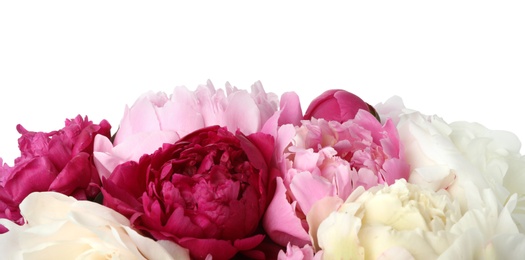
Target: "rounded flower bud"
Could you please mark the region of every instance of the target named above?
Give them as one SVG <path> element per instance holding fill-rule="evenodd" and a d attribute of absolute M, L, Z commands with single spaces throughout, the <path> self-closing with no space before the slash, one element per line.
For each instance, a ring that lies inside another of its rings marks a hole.
<path fill-rule="evenodd" d="M 339 89 L 332 89 L 324 92 L 312 101 L 305 112 L 304 119 L 310 120 L 312 117 L 318 119 L 322 118 L 328 121 L 337 121 L 341 123 L 354 118 L 357 113 L 360 109 L 370 112 L 377 118 L 377 114 L 372 106 L 369 105 L 356 95 L 345 90 Z"/>

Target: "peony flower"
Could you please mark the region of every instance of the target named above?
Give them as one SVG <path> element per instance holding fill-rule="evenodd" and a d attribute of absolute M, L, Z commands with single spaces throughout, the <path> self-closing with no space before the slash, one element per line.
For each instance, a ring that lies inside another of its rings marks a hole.
<path fill-rule="evenodd" d="M 19 226 L 5 219 L 0 219 L 0 223 L 8 227 L 9 232 L 0 235 L 0 249 L 3 259 L 110 259 L 190 259 L 187 250 L 169 241 L 155 241 L 141 235 L 131 228 L 128 219 L 111 209 L 96 203 L 87 201 L 80 201 L 56 192 L 34 192 L 27 196 L 20 205 L 20 210 L 26 221 L 24 225 Z"/>
<path fill-rule="evenodd" d="M 341 123 L 354 118 L 359 110 L 364 110 L 370 112 L 375 116 L 376 114 L 374 107 L 369 105 L 356 95 L 345 90 L 339 89 L 332 89 L 324 92 L 312 101 L 305 112 L 304 119 L 309 120 L 312 118 L 322 118 L 329 121 L 337 121 Z"/>
<path fill-rule="evenodd" d="M 80 199 L 92 200 L 100 193 L 100 178 L 93 162 L 93 140 L 96 135 L 109 136 L 111 127 L 107 121 L 103 120 L 98 125 L 94 124 L 86 118 L 78 117 L 66 121 L 63 129 L 47 133 L 41 132 L 31 132 L 18 125 L 17 130 L 22 136 L 18 139 L 21 155 L 14 162 L 14 166 L 10 167 L 5 164 L 0 168 L 0 217 L 12 220 L 19 224 L 23 223 L 18 206 L 26 196 L 35 191 L 54 191 Z"/>
<path fill-rule="evenodd" d="M 256 231 L 266 208 L 271 194 L 267 194 L 270 175 L 269 165 L 273 149 L 273 136 L 257 133 L 246 136 L 239 131 L 234 135 L 224 127 L 213 126 L 198 130 L 187 135 L 173 144 L 165 144 L 152 154 L 142 156 L 138 162 L 131 161 L 117 166 L 109 178 L 103 182 L 104 204 L 118 211 L 130 219 L 133 226 L 159 240 L 171 240 L 190 250 L 191 257 L 198 259 L 202 259 L 209 255 L 216 259 L 228 259 L 240 252 L 250 254 L 252 250 L 262 242 L 264 236 Z"/>
<path fill-rule="evenodd" d="M 401 179 L 389 186 L 379 185 L 366 191 L 361 186 L 335 211 L 328 213 L 323 208 L 328 206 L 328 212 L 332 207 L 331 197 L 320 200 L 308 214 L 309 223 L 314 223 L 310 232 L 316 250 L 322 250 L 324 258 L 330 259 L 481 259 L 491 256 L 498 256 L 494 259 L 507 259 L 511 255 L 516 255 L 513 250 L 521 253 L 525 251 L 524 235 L 520 233 L 508 214 L 515 202 L 515 198 L 503 207 L 499 206 L 493 193 L 488 189 L 483 191 L 483 207 L 468 210 L 464 215 L 457 202 L 444 189 L 436 192 L 407 182 Z M 501 237 L 515 242 L 506 246 L 501 243 Z"/>
<path fill-rule="evenodd" d="M 311 229 L 312 239 L 316 247 L 323 250 L 323 255 L 330 259 L 378 259 L 380 256 L 394 252 L 399 255 L 412 256 L 417 259 L 434 259 L 450 245 L 448 234 L 439 231 L 450 229 L 451 225 L 455 224 L 462 215 L 458 205 L 445 192 L 437 193 L 427 190 L 421 190 L 418 186 L 407 184 L 405 180 L 400 180 L 389 186 L 376 186 L 366 191 L 362 188 L 357 189 L 338 210 L 331 213 L 321 222 L 317 229 Z M 309 213 L 309 219 L 320 218 L 312 216 L 317 213 L 313 211 Z M 323 207 L 320 200 L 318 207 Z"/>
<path fill-rule="evenodd" d="M 157 93 L 149 92 L 140 97 L 131 107 L 126 107 L 125 112 L 113 143 L 108 138 L 98 137 L 95 141 L 95 161 L 98 169 L 102 176 L 108 177 L 117 165 L 131 160 L 137 162 L 142 154 L 149 154 L 161 147 L 163 143 L 172 143 L 191 132 L 204 127 L 215 125 L 223 126 L 232 132 L 239 130 L 245 134 L 260 132 L 266 122 L 278 111 L 279 101 L 277 95 L 265 92 L 260 82 L 256 82 L 251 88 L 251 93 L 245 90 L 240 90 L 227 84 L 225 89 L 215 89 L 209 80 L 207 85 L 199 85 L 195 91 L 191 91 L 183 86 L 176 87 L 170 96 L 161 92 Z M 285 93 L 280 103 L 282 108 L 275 120 L 278 124 L 293 123 L 298 123 L 301 118 L 299 99 L 295 93 Z"/>
<path fill-rule="evenodd" d="M 525 232 L 525 179 L 525 158 L 520 153 L 520 141 L 514 134 L 504 131 L 490 130 L 478 123 L 456 122 L 449 124 L 437 116 L 428 116 L 416 111 L 405 108 L 398 97 L 378 106 L 381 113 L 397 114 L 398 120 L 397 126 L 401 141 L 405 144 L 407 160 L 411 166 L 410 182 L 435 190 L 446 189 L 459 201 L 463 212 L 473 207 L 479 207 L 481 200 L 481 190 L 489 188 L 495 192 L 499 204 L 504 205 L 514 194 L 518 196 L 518 203 L 512 214 L 521 232 Z"/>
<path fill-rule="evenodd" d="M 313 119 L 309 121 L 303 121 L 301 127 L 295 127 L 288 125 L 281 126 L 278 131 L 276 147 L 276 161 L 280 166 L 282 175 L 276 179 L 276 190 L 263 221 L 263 225 L 269 236 L 277 243 L 285 247 L 289 241 L 293 245 L 301 247 L 310 243 L 308 228 L 305 217 L 315 202 L 327 196 L 337 196 L 345 200 L 355 188 L 362 186 L 367 189 L 382 183 L 391 184 L 397 179 L 408 178 L 409 167 L 403 159 L 403 150 L 399 141 L 395 127 L 390 121 L 382 125 L 371 113 L 361 110 L 356 115 L 355 119 L 340 123 L 336 121 L 327 121 L 323 119 Z"/>

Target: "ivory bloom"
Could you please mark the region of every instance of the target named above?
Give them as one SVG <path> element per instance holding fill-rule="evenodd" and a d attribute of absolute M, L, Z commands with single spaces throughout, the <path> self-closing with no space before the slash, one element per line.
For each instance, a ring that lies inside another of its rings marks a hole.
<path fill-rule="evenodd" d="M 29 194 L 20 206 L 22 215 L 26 221 L 25 225 L 20 226 L 5 219 L 0 219 L 0 223 L 10 230 L 0 236 L 0 251 L 4 259 L 134 259 L 190 259 L 187 250 L 171 242 L 165 241 L 155 241 L 139 234 L 129 226 L 129 221 L 123 216 L 113 210 L 96 203 L 87 201 L 80 201 L 62 194 L 53 192 L 37 192 Z"/>
<path fill-rule="evenodd" d="M 309 222 L 312 226 L 310 233 L 318 251 L 322 250 L 324 259 L 484 259 L 488 258 L 505 259 L 525 253 L 525 235 L 519 232 L 510 215 L 516 202 L 515 196 L 504 206 L 498 205 L 496 197 L 490 189 L 485 189 L 481 193 L 483 207 L 468 210 L 463 215 L 457 202 L 445 189 L 437 192 L 411 184 L 400 178 L 394 185 L 373 187 L 366 191 L 362 187 L 357 190 L 333 213 L 321 213 L 323 207 L 333 207 L 322 199 L 308 215 Z M 316 228 L 315 223 L 320 223 Z"/>
<path fill-rule="evenodd" d="M 418 186 L 409 184 L 404 180 L 399 180 L 391 186 L 375 186 L 366 191 L 359 187 L 338 210 L 329 214 L 320 224 L 317 230 L 311 230 L 312 238 L 327 259 L 376 259 L 394 252 L 399 254 L 421 259 L 434 259 L 448 247 L 453 237 L 445 231 L 458 221 L 461 215 L 458 205 L 445 193 L 438 194 L 428 190 L 422 190 Z M 311 218 L 315 212 L 309 212 Z"/>

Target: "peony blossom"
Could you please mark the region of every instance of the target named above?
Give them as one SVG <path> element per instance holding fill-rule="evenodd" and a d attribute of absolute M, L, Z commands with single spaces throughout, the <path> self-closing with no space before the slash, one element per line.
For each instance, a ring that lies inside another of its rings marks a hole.
<path fill-rule="evenodd" d="M 324 92 L 310 103 L 304 115 L 304 119 L 309 120 L 313 118 L 322 118 L 329 121 L 337 121 L 342 123 L 355 117 L 359 110 L 364 110 L 376 115 L 374 107 L 369 105 L 356 95 L 345 90 L 339 89 L 332 89 Z"/>
<path fill-rule="evenodd" d="M 288 123 L 298 123 L 302 117 L 300 108 L 299 99 L 295 93 L 285 93 L 280 101 L 276 94 L 265 92 L 261 82 L 256 82 L 251 88 L 251 92 L 240 90 L 227 84 L 225 89 L 215 89 L 209 80 L 206 85 L 199 85 L 194 92 L 183 86 L 176 87 L 170 96 L 162 92 L 149 92 L 139 97 L 131 107 L 126 107 L 119 129 L 115 136 L 114 142 L 101 136 L 95 140 L 95 161 L 102 176 L 108 177 L 117 165 L 131 160 L 137 162 L 143 154 L 149 154 L 161 147 L 163 143 L 172 143 L 191 132 L 204 127 L 215 125 L 223 126 L 232 132 L 239 130 L 245 134 L 260 132 L 264 125 L 278 110 L 279 102 L 281 107 L 278 117 L 275 117 L 275 123 L 283 124 Z"/>
<path fill-rule="evenodd" d="M 384 113 L 397 114 L 398 120 L 397 126 L 401 141 L 405 144 L 407 160 L 411 166 L 410 182 L 436 190 L 446 188 L 460 203 L 463 211 L 480 206 L 481 200 L 481 190 L 489 188 L 495 192 L 499 204 L 503 205 L 514 195 L 518 196 L 518 202 L 512 214 L 521 232 L 525 232 L 525 179 L 525 158 L 519 152 L 521 144 L 518 138 L 513 134 L 508 132 L 491 130 L 477 123 L 461 122 L 448 123 L 438 116 L 428 116 L 416 111 L 405 108 L 399 98 L 394 98 L 379 106 L 378 111 Z"/>
<path fill-rule="evenodd" d="M 263 221 L 263 226 L 271 238 L 280 245 L 286 246 L 288 242 L 301 247 L 310 243 L 308 228 L 305 217 L 314 203 L 326 196 L 337 196 L 345 200 L 355 188 L 362 186 L 367 189 L 380 184 L 392 184 L 396 179 L 407 178 L 409 168 L 403 159 L 403 149 L 399 141 L 395 127 L 391 122 L 387 122 L 383 125 L 369 112 L 360 110 L 354 119 L 342 123 L 320 119 L 313 119 L 309 121 L 303 121 L 301 126 L 296 127 L 289 125 L 281 126 L 278 131 L 276 147 L 276 161 L 279 165 L 282 173 L 276 180 L 276 189 L 275 194 Z"/>
<path fill-rule="evenodd" d="M 213 126 L 198 130 L 187 135 L 173 144 L 165 144 L 152 154 L 142 156 L 138 162 L 131 161 L 117 166 L 110 177 L 103 182 L 104 205 L 116 210 L 130 219 L 133 226 L 159 240 L 171 240 L 190 250 L 191 257 L 202 260 L 209 255 L 216 259 L 228 259 L 240 252 L 244 254 L 258 254 L 252 250 L 263 241 L 264 236 L 257 231 L 261 219 L 266 209 L 269 199 L 270 162 L 273 149 L 273 136 L 260 133 L 245 135 L 238 131 L 235 135 L 223 127 Z"/>
<path fill-rule="evenodd" d="M 518 231 L 517 227 L 510 218 L 509 212 L 515 202 L 515 198 L 503 207 L 497 205 L 494 193 L 488 189 L 483 191 L 483 207 L 472 209 L 463 214 L 457 202 L 444 189 L 436 192 L 407 182 L 402 179 L 389 186 L 379 185 L 366 191 L 360 186 L 337 210 L 327 214 L 323 208 L 327 206 L 332 209 L 332 203 L 325 203 L 328 198 L 319 201 L 315 206 L 317 210 L 308 212 L 309 223 L 320 223 L 309 230 L 316 249 L 321 250 L 327 259 L 481 259 L 496 257 L 495 259 L 513 259 L 508 256 L 516 256 L 525 252 L 525 236 Z M 513 243 L 505 245 L 499 241 L 507 239 Z"/>
<path fill-rule="evenodd" d="M 54 191 L 80 199 L 92 200 L 100 193 L 100 178 L 93 162 L 93 141 L 96 135 L 109 137 L 111 127 L 107 121 L 103 120 L 97 125 L 89 121 L 87 117 L 83 118 L 79 115 L 75 119 L 67 120 L 63 129 L 47 133 L 28 131 L 18 124 L 17 129 L 21 136 L 18 141 L 21 154 L 14 162 L 14 166 L 0 165 L 0 217 L 12 220 L 19 224 L 23 223 L 18 206 L 26 196 L 35 191 Z"/>
<path fill-rule="evenodd" d="M 111 209 L 90 201 L 80 201 L 56 192 L 34 192 L 27 196 L 20 205 L 21 213 L 26 221 L 21 227 L 5 219 L 0 219 L 0 223 L 8 228 L 9 232 L 0 235 L 0 250 L 4 259 L 110 259 L 190 259 L 187 250 L 169 241 L 155 241 L 141 235 L 131 228 L 129 222 L 125 217 Z"/>

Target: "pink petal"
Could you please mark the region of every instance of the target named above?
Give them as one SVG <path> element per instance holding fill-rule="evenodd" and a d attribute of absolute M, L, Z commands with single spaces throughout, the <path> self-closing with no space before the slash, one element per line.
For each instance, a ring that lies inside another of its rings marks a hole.
<path fill-rule="evenodd" d="M 286 198 L 286 189 L 281 178 L 279 176 L 276 180 L 276 189 L 274 197 L 267 209 L 266 213 L 263 219 L 263 226 L 270 238 L 275 242 L 283 246 L 287 245 L 289 243 L 300 246 L 303 246 L 310 243 L 310 237 L 302 225 L 300 220 L 295 213 L 295 209 Z"/>
<path fill-rule="evenodd" d="M 266 121 L 261 128 L 260 132 L 264 133 L 269 134 L 275 137 L 277 136 L 278 125 L 278 121 L 281 113 L 281 111 L 277 111 L 267 120 Z"/>
<path fill-rule="evenodd" d="M 125 140 L 130 136 L 136 133 L 141 132 L 157 130 L 160 130 L 160 124 L 158 119 L 156 113 L 155 107 L 150 100 L 151 99 L 155 100 L 157 98 L 156 95 L 166 95 L 163 93 L 154 93 L 150 91 L 137 99 L 131 108 L 126 107 L 124 115 L 121 121 L 119 129 L 116 134 L 114 141 L 114 145 L 118 145 L 121 141 Z"/>
<path fill-rule="evenodd" d="M 318 153 L 314 153 L 312 149 L 308 149 L 306 150 L 302 150 L 296 151 L 295 156 L 295 158 L 293 162 L 293 168 L 294 168 L 299 171 L 307 171 L 312 172 L 317 168 L 318 158 L 319 160 L 319 155 Z"/>
<path fill-rule="evenodd" d="M 225 114 L 225 120 L 228 130 L 233 132 L 238 129 L 245 134 L 249 134 L 257 132 L 262 127 L 259 108 L 255 103 L 249 94 L 245 91 L 239 91 L 232 93 L 229 97 L 229 103 L 226 109 Z"/>
<path fill-rule="evenodd" d="M 165 143 L 175 143 L 179 138 L 176 132 L 168 131 L 155 131 L 153 132 L 145 132 L 129 136 L 128 139 L 116 146 L 110 149 L 111 143 L 107 138 L 97 135 L 95 138 L 94 161 L 100 176 L 109 177 L 111 173 L 117 165 L 129 161 L 133 161 L 137 162 L 143 154 L 151 154 L 161 147 Z"/>
<path fill-rule="evenodd" d="M 296 133 L 295 127 L 293 125 L 289 124 L 288 125 L 284 125 L 278 128 L 277 135 L 275 147 L 275 154 L 277 162 L 282 162 L 285 150 L 290 144 L 292 141 Z"/>
<path fill-rule="evenodd" d="M 178 244 L 185 248 L 189 249 L 192 259 L 206 259 L 207 255 L 210 254 L 213 256 L 213 260 L 231 259 L 239 250 L 233 246 L 230 241 L 221 240 L 213 239 L 204 239 L 194 238 L 186 237 L 188 238 L 183 238 L 178 241 Z"/>
<path fill-rule="evenodd" d="M 286 92 L 281 95 L 280 105 L 281 113 L 278 122 L 279 125 L 288 124 L 292 124 L 298 126 L 303 118 L 301 106 L 299 96 L 294 92 Z"/>
<path fill-rule="evenodd" d="M 334 188 L 331 182 L 320 176 L 313 175 L 309 172 L 301 172 L 296 174 L 291 183 L 290 188 L 298 203 L 301 209 L 305 214 L 310 211 L 311 206 L 323 197 L 334 195 Z"/>
<path fill-rule="evenodd" d="M 170 101 L 168 102 L 161 108 L 156 109 L 161 125 L 161 130 L 169 130 L 177 132 L 181 137 L 205 126 L 204 118 L 199 110 L 198 100 L 193 92 L 182 86 L 175 88 Z"/>

